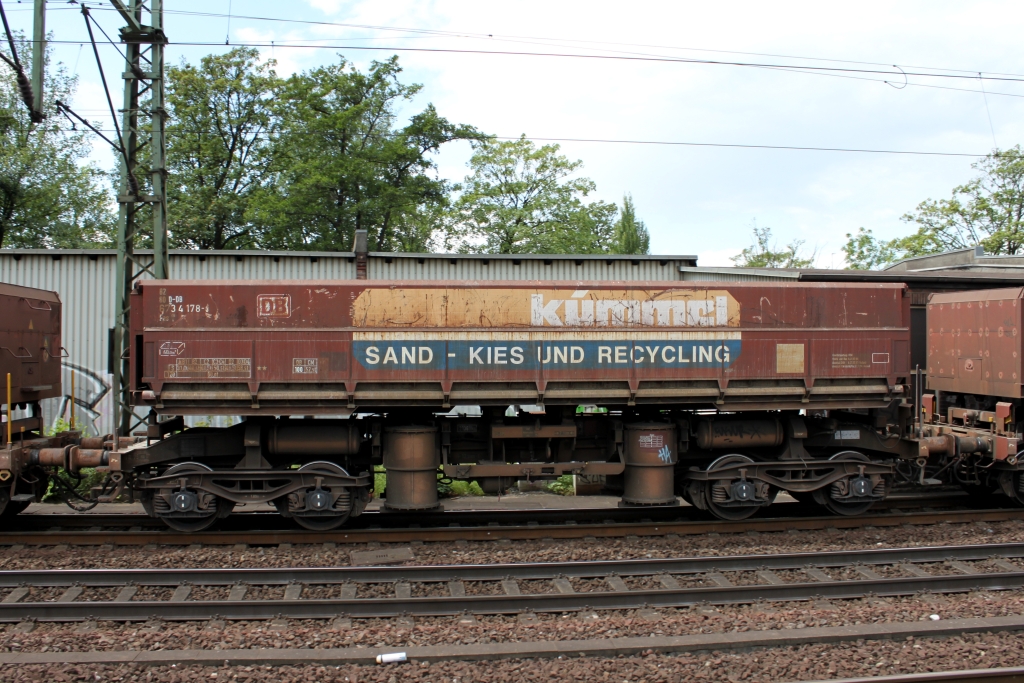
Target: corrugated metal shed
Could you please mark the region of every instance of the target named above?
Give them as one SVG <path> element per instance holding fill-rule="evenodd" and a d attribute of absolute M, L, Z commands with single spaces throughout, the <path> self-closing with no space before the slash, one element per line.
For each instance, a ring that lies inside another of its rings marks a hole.
<path fill-rule="evenodd" d="M 91 422 L 98 433 L 113 431 L 110 413 L 109 332 L 114 323 L 115 250 L 0 250 L 0 282 L 58 291 L 64 304 L 64 344 L 71 356 L 65 361 L 64 390 L 70 392 L 71 374 L 75 375 L 79 416 Z M 367 261 L 368 279 L 447 280 L 680 280 L 680 269 L 696 266 L 697 256 L 543 255 L 470 255 L 369 253 Z M 356 254 L 340 252 L 187 251 L 173 249 L 168 258 L 171 279 L 296 279 L 356 279 Z M 43 406 L 50 421 L 62 412 L 62 405 L 56 399 Z"/>
<path fill-rule="evenodd" d="M 702 282 L 714 281 L 719 282 L 739 282 L 762 281 L 770 282 L 787 281 L 797 281 L 800 277 L 800 271 L 784 269 L 724 268 L 709 268 L 682 266 L 679 269 L 682 280 Z"/>

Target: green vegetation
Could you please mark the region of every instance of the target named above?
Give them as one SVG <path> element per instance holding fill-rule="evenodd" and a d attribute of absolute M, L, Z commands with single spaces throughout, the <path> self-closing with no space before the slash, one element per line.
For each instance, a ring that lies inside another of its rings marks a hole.
<path fill-rule="evenodd" d="M 572 475 L 561 475 L 560 477 L 548 483 L 548 490 L 559 495 L 568 496 L 575 495 L 575 488 L 573 482 Z"/>
<path fill-rule="evenodd" d="M 597 188 L 592 180 L 579 176 L 583 162 L 560 155 L 558 145 L 537 146 L 525 138 L 500 142 L 472 126 L 448 121 L 430 104 L 413 106 L 424 86 L 402 82 L 398 58 L 373 63 L 363 72 L 345 60 L 283 78 L 276 73 L 274 60 L 263 61 L 255 48 L 238 48 L 191 63 L 184 61 L 166 70 L 168 229 L 171 248 L 351 251 L 356 229 L 367 229 L 371 251 L 479 250 L 496 253 L 648 253 L 650 237 L 628 195 L 621 214 L 615 204 L 591 199 Z M 65 247 L 112 246 L 116 209 L 109 190 L 116 176 L 84 163 L 97 140 L 91 132 L 74 129 L 55 109 L 54 100 L 70 101 L 77 82 L 59 65 L 49 68 L 47 120 L 33 125 L 21 101 L 13 71 L 0 64 L 0 247 Z M 469 175 L 462 184 L 440 179 L 434 157 L 443 145 L 466 140 L 474 146 Z M 148 168 L 149 148 L 139 151 L 141 168 Z M 137 237 L 136 247 L 150 246 L 146 233 Z M 141 207 L 140 224 L 147 224 L 148 207 Z M 145 192 L 147 173 L 137 174 Z M 23 41 L 22 56 L 31 52 Z"/>
<path fill-rule="evenodd" d="M 753 227 L 753 244 L 731 259 L 738 267 L 759 268 L 807 268 L 813 265 L 815 254 L 806 257 L 801 251 L 804 242 L 800 240 L 795 240 L 785 247 L 781 248 L 773 241 L 771 227 L 758 228 L 756 223 Z"/>
<path fill-rule="evenodd" d="M 876 239 L 871 231 L 861 227 L 856 234 L 846 234 L 847 242 L 843 248 L 848 266 L 855 269 L 878 269 L 905 258 L 974 247 L 980 243 L 988 254 L 1014 255 L 1024 253 L 1024 152 L 1019 145 L 1007 150 L 996 151 L 972 165 L 979 175 L 965 184 L 954 188 L 949 199 L 927 200 L 919 204 L 916 209 L 901 218 L 905 222 L 917 226 L 916 233 L 887 241 Z"/>
<path fill-rule="evenodd" d="M 600 253 L 609 251 L 613 244 L 615 205 L 600 201 L 584 201 L 597 188 L 592 180 L 574 176 L 582 167 L 582 161 L 572 161 L 560 154 L 558 144 L 538 147 L 524 136 L 516 140 L 506 141 L 483 140 L 477 143 L 469 165 L 473 172 L 459 188 L 461 192 L 452 209 L 448 241 L 462 251 L 509 254 L 520 253 Z"/>
<path fill-rule="evenodd" d="M 56 111 L 56 101 L 69 101 L 77 88 L 77 80 L 61 65 L 48 64 L 46 71 L 44 109 L 48 117 L 40 124 L 33 123 L 19 93 L 14 71 L 0 62 L 0 248 L 75 248 L 111 246 L 115 222 L 108 174 L 86 162 L 90 149 L 92 132 L 78 130 Z M 31 53 L 30 44 L 18 35 L 18 50 L 26 70 Z"/>

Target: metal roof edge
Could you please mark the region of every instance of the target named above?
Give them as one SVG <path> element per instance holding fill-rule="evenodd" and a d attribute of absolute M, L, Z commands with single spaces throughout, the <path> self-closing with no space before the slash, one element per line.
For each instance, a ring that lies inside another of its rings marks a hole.
<path fill-rule="evenodd" d="M 953 250 L 931 254 L 909 257 L 902 259 L 889 265 L 882 270 L 886 271 L 891 270 L 902 264 L 909 263 L 917 260 L 933 258 L 939 256 L 943 256 L 968 252 L 974 252 L 975 248 L 971 247 L 957 250 Z"/>
<path fill-rule="evenodd" d="M 679 266 L 679 272 L 711 273 L 729 275 L 747 275 L 769 277 L 773 277 L 781 279 L 799 279 L 800 275 L 800 271 L 796 270 L 767 268 L 759 269 L 755 268 L 729 267 L 723 267 Z"/>
<path fill-rule="evenodd" d="M 488 254 L 482 253 L 462 254 L 418 252 L 368 252 L 368 258 L 462 259 L 489 260 L 561 260 L 664 261 L 697 261 L 697 255 L 660 255 L 644 254 L 634 255 L 612 254 Z M 242 250 L 197 250 L 175 249 L 168 252 L 170 256 L 260 256 L 283 257 L 349 258 L 355 258 L 355 252 Z M 116 249 L 39 249 L 5 248 L 0 250 L 0 256 L 6 255 L 95 256 L 116 256 Z M 136 249 L 135 254 L 152 255 L 152 249 Z"/>

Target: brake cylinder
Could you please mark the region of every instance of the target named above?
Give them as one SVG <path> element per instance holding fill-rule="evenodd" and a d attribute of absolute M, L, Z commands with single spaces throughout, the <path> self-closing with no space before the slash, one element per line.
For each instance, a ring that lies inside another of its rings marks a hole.
<path fill-rule="evenodd" d="M 782 423 L 776 419 L 726 419 L 724 420 L 703 420 L 697 424 L 696 441 L 699 448 L 704 450 L 776 447 L 782 444 L 785 437 Z"/>

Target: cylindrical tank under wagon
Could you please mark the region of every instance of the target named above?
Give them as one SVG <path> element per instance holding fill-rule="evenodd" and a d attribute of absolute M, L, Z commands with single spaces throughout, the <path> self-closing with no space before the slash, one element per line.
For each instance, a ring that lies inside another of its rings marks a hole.
<path fill-rule="evenodd" d="M 520 478 L 550 478 L 570 473 L 623 475 L 627 505 L 672 505 L 678 496 L 722 518 L 740 519 L 771 503 L 781 489 L 810 496 L 836 513 L 854 514 L 886 496 L 900 450 L 887 441 L 881 423 L 902 431 L 909 412 L 896 410 L 909 379 L 909 298 L 903 284 L 810 284 L 520 281 L 510 282 L 359 281 L 308 282 L 139 281 L 131 300 L 131 401 L 151 413 L 147 442 L 119 452 L 115 465 L 153 513 L 177 529 L 203 528 L 241 503 L 270 502 L 308 528 L 329 528 L 362 511 L 371 494 L 374 465 L 392 466 L 385 509 L 426 509 L 435 506 L 438 475 L 500 484 Z M 184 429 L 180 415 L 242 415 L 244 423 L 225 429 Z M 452 408 L 461 405 L 479 406 L 473 417 Z M 508 407 L 537 405 L 530 413 Z"/>

